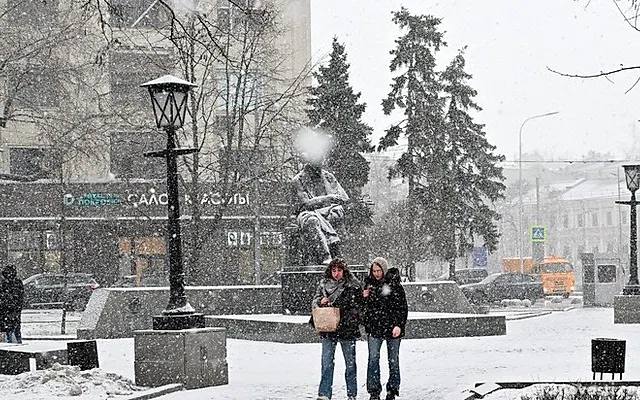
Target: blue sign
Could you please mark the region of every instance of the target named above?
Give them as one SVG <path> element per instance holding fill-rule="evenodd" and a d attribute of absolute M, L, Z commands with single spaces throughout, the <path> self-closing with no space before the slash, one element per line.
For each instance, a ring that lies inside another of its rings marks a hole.
<path fill-rule="evenodd" d="M 474 267 L 485 267 L 486 269 L 488 262 L 488 252 L 486 248 L 484 247 L 474 247 L 473 252 L 473 263 Z"/>
<path fill-rule="evenodd" d="M 536 242 L 543 243 L 546 241 L 546 227 L 544 226 L 531 226 L 530 232 L 530 236 L 531 242 L 536 243 Z"/>

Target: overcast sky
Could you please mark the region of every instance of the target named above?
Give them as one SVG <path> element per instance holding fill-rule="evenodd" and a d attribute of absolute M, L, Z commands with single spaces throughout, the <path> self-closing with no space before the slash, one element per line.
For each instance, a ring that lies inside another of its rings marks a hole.
<path fill-rule="evenodd" d="M 631 146 L 640 144 L 640 85 L 626 93 L 640 76 L 640 72 L 620 74 L 607 78 L 581 79 L 562 77 L 548 71 L 547 67 L 566 73 L 591 74 L 621 66 L 640 65 L 640 35 L 624 23 L 612 0 L 520 0 L 451 0 L 435 1 L 413 0 L 312 0 L 312 51 L 315 62 L 329 55 L 333 35 L 345 44 L 351 66 L 351 83 L 368 105 L 365 119 L 374 129 L 377 138 L 394 120 L 383 115 L 380 104 L 388 92 L 391 79 L 389 70 L 390 52 L 399 33 L 391 21 L 391 13 L 404 5 L 413 14 L 430 14 L 442 19 L 441 29 L 449 46 L 441 52 L 439 68 L 443 70 L 460 48 L 466 46 L 467 72 L 473 75 L 470 85 L 478 91 L 477 101 L 484 110 L 476 116 L 476 121 L 484 124 L 488 140 L 509 160 L 517 160 L 519 143 L 518 132 L 525 119 L 534 115 L 557 111 L 558 115 L 528 121 L 522 129 L 522 150 L 524 154 L 537 150 L 547 158 L 576 159 L 590 151 L 611 152 L 616 158 L 624 158 Z"/>

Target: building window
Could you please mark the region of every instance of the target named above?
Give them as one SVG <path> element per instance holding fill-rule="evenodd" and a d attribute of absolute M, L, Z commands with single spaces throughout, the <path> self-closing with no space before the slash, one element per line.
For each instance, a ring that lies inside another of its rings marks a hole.
<path fill-rule="evenodd" d="M 593 212 L 591 215 L 592 223 L 592 227 L 598 227 L 598 214 L 597 212 Z"/>
<path fill-rule="evenodd" d="M 166 174 L 166 163 L 163 163 L 161 159 L 154 157 L 144 157 L 144 153 L 148 152 L 161 150 L 166 147 L 165 135 L 153 132 L 154 133 L 119 133 L 111 135 L 111 163 L 110 165 L 111 171 L 117 178 L 124 179 L 162 179 Z"/>
<path fill-rule="evenodd" d="M 13 97 L 15 108 L 24 109 L 55 108 L 59 106 L 59 101 L 62 97 L 64 92 L 57 71 L 50 66 L 31 64 L 27 66 L 14 66 L 8 68 L 9 78 L 9 84 L 8 91 Z"/>
<path fill-rule="evenodd" d="M 606 214 L 606 222 L 607 226 L 612 226 L 613 224 L 612 212 L 608 211 Z"/>
<path fill-rule="evenodd" d="M 118 51 L 111 54 L 110 71 L 111 97 L 113 104 L 117 104 L 121 107 L 132 108 L 148 114 L 151 112 L 151 104 L 148 92 L 147 90 L 139 87 L 141 84 L 165 74 L 171 73 L 171 55 L 168 53 L 155 53 L 151 54 L 140 51 L 130 50 L 132 51 Z"/>
<path fill-rule="evenodd" d="M 240 113 L 252 111 L 257 105 L 259 100 L 260 88 L 259 82 L 255 74 L 234 72 L 228 72 L 222 71 L 218 73 L 217 88 L 217 94 L 215 102 L 216 107 L 220 110 L 225 110 L 228 104 L 229 110 L 235 110 Z"/>
<path fill-rule="evenodd" d="M 229 31 L 240 28 L 245 21 L 254 24 L 258 19 L 254 17 L 257 17 L 260 3 L 259 0 L 217 0 L 217 17 L 219 29 Z"/>
<path fill-rule="evenodd" d="M 57 18 L 58 0 L 8 0 L 7 3 L 7 17 L 10 25 L 18 27 L 26 27 L 30 26 L 45 27 L 51 27 L 57 24 Z"/>
<path fill-rule="evenodd" d="M 584 214 L 580 213 L 582 214 L 578 214 L 577 219 L 577 226 L 580 228 L 584 227 L 585 223 L 585 218 Z"/>
<path fill-rule="evenodd" d="M 612 253 L 614 251 L 614 247 L 613 243 L 609 242 L 607 242 L 606 249 L 607 253 Z"/>
<path fill-rule="evenodd" d="M 50 248 L 48 240 L 54 232 L 50 231 L 27 230 L 13 231 L 9 230 L 7 234 L 7 251 L 8 263 L 16 265 L 19 277 L 25 279 L 32 275 L 45 272 L 58 272 L 60 269 L 60 250 L 55 246 L 57 248 Z M 66 255 L 68 264 L 73 264 L 73 252 Z"/>
<path fill-rule="evenodd" d="M 120 28 L 161 28 L 168 25 L 170 18 L 170 13 L 162 3 L 154 0 L 113 0 L 109 3 L 110 9 L 111 25 Z"/>
<path fill-rule="evenodd" d="M 37 148 L 10 148 L 9 153 L 9 172 L 13 175 L 50 179 L 55 179 L 60 177 L 61 167 L 61 163 L 47 149 Z"/>
<path fill-rule="evenodd" d="M 241 150 L 235 149 L 230 151 L 223 150 L 220 154 L 219 160 L 221 169 L 225 168 L 225 163 L 228 163 L 231 169 L 237 173 L 237 178 L 246 178 L 260 174 L 261 172 L 260 168 L 265 164 L 265 156 L 264 152 L 258 149 L 243 149 Z"/>
<path fill-rule="evenodd" d="M 569 227 L 569 217 L 568 215 L 564 215 L 563 218 L 563 227 L 566 229 L 570 228 Z"/>
<path fill-rule="evenodd" d="M 616 265 L 597 265 L 597 283 L 616 283 Z"/>

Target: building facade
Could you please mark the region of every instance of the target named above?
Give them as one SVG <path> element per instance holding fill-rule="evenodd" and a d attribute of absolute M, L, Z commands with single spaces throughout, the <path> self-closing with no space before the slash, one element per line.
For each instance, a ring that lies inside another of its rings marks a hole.
<path fill-rule="evenodd" d="M 301 113 L 292 99 L 302 93 L 310 66 L 310 0 L 242 1 L 213 0 L 198 2 L 198 9 L 184 8 L 185 2 L 169 2 L 171 10 L 158 1 L 122 0 L 103 2 L 0 0 L 5 11 L 0 32 L 4 40 L 0 52 L 10 62 L 0 70 L 0 148 L 0 188 L 4 205 L 0 214 L 0 263 L 15 263 L 22 278 L 39 272 L 72 271 L 93 273 L 104 287 L 125 275 L 167 278 L 166 210 L 166 165 L 162 160 L 142 157 L 145 152 L 163 149 L 167 137 L 154 126 L 149 96 L 138 85 L 167 73 L 187 78 L 199 85 L 189 109 L 190 121 L 180 133 L 180 145 L 200 148 L 199 165 L 190 157 L 181 162 L 181 208 L 186 277 L 187 284 L 273 283 L 285 255 L 283 233 L 289 221 L 287 178 L 290 171 L 280 167 L 278 176 L 269 168 L 289 156 L 288 137 Z M 271 45 L 237 50 L 248 37 Z M 208 39 L 209 46 L 184 56 L 194 42 Z M 228 66 L 251 56 L 250 71 Z M 255 36 L 268 23 L 272 29 L 261 39 Z M 231 52 L 213 52 L 212 47 L 226 44 Z M 45 41 L 47 46 L 28 48 L 37 39 Z M 171 26 L 178 20 L 183 27 L 182 36 Z"/>

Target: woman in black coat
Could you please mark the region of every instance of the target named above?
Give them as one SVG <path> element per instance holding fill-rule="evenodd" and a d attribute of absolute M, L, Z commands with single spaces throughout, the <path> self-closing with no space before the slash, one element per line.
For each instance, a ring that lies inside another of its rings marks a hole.
<path fill-rule="evenodd" d="M 8 265 L 2 272 L 2 282 L 0 285 L 0 306 L 2 310 L 0 314 L 2 318 L 2 328 L 6 334 L 8 343 L 22 343 L 21 332 L 21 313 L 23 305 L 24 295 L 24 289 L 22 281 L 17 276 L 16 266 Z"/>
<path fill-rule="evenodd" d="M 362 305 L 362 289 L 358 280 L 353 276 L 344 260 L 337 258 L 331 261 L 325 270 L 323 279 L 318 286 L 312 304 L 312 308 L 327 306 L 336 307 L 340 309 L 340 320 L 335 332 L 320 332 L 322 344 L 321 371 L 321 380 L 318 391 L 318 400 L 328 400 L 332 398 L 332 387 L 333 383 L 335 350 L 339 341 L 344 356 L 346 370 L 345 375 L 348 400 L 355 400 L 357 393 L 356 341 L 361 336 L 359 331 L 360 317 L 360 309 Z"/>
<path fill-rule="evenodd" d="M 365 282 L 365 290 L 363 294 L 365 300 L 364 315 L 365 329 L 368 335 L 368 347 L 369 353 L 367 375 L 367 389 L 370 395 L 370 400 L 379 400 L 382 389 L 380 378 L 380 353 L 382 342 L 386 341 L 389 369 L 389 379 L 386 386 L 387 393 L 386 400 L 394 400 L 399 394 L 400 379 L 399 358 L 400 342 L 405 333 L 405 329 L 408 313 L 408 308 L 405 291 L 401 284 L 400 271 L 396 268 L 388 268 L 388 263 L 384 258 L 378 257 L 372 262 L 369 275 Z"/>

